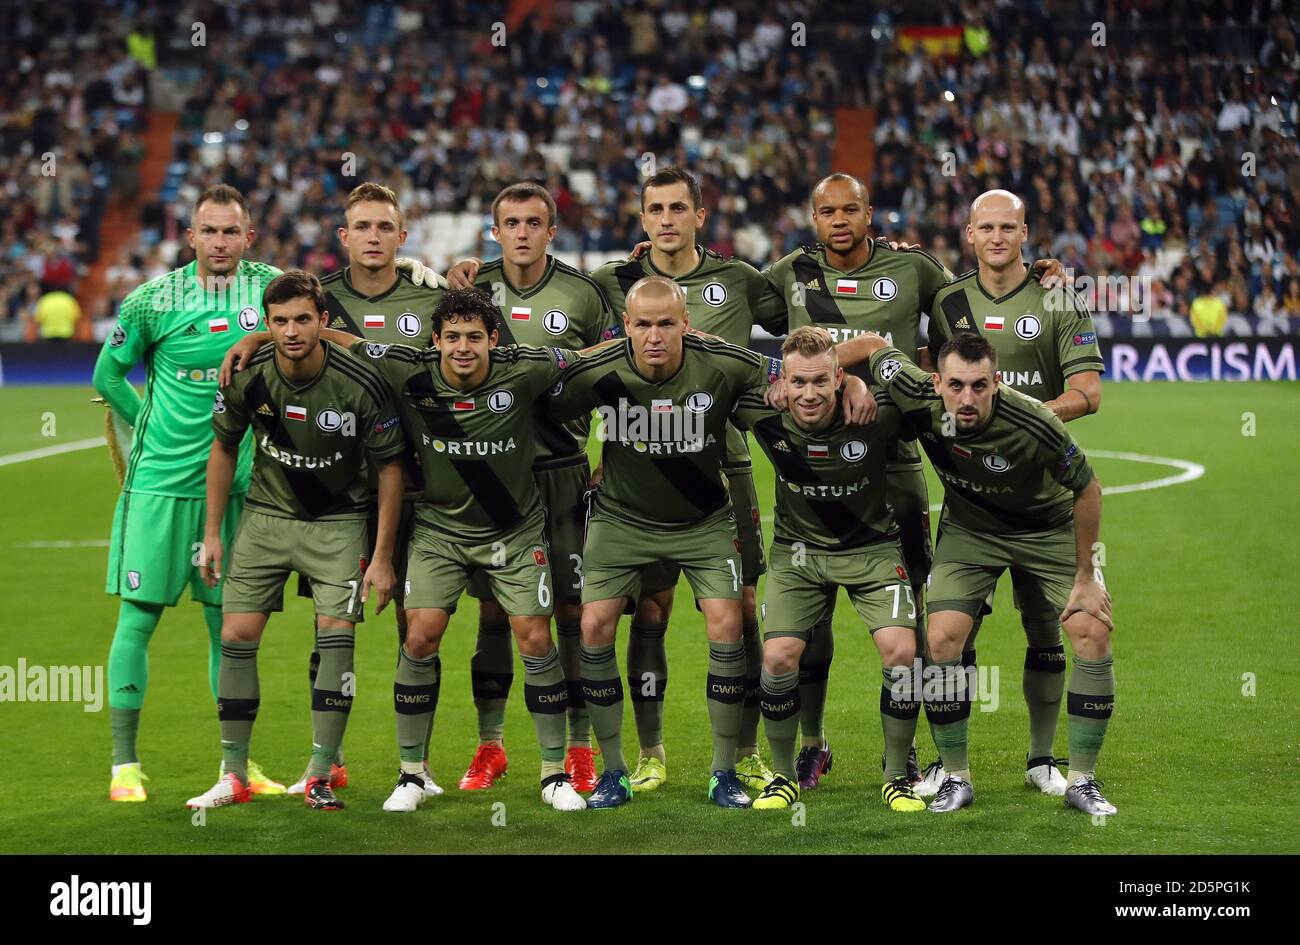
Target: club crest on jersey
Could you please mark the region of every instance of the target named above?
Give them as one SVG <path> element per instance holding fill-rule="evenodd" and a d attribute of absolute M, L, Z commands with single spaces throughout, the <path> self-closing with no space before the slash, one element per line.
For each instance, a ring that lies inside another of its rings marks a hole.
<path fill-rule="evenodd" d="M 901 363 L 896 359 L 890 359 L 883 361 L 879 366 L 878 371 L 881 378 L 884 382 L 890 381 L 895 374 L 901 369 Z"/>
<path fill-rule="evenodd" d="M 873 294 L 878 300 L 885 301 L 889 301 L 896 297 L 898 290 L 896 282 L 890 278 L 884 277 L 877 280 L 873 286 Z"/>
<path fill-rule="evenodd" d="M 328 408 L 317 413 L 315 422 L 319 429 L 328 433 L 339 431 L 345 436 L 355 436 L 356 418 L 354 413 L 350 411 L 341 413 L 333 408 Z"/>
<path fill-rule="evenodd" d="M 492 412 L 500 414 L 506 412 L 513 405 L 514 399 L 513 394 L 507 390 L 497 390 L 488 395 L 488 404 L 489 408 Z"/>
<path fill-rule="evenodd" d="M 110 337 L 109 346 L 115 348 L 122 346 L 125 342 L 126 336 L 124 328 L 119 322 L 115 327 Z"/>
<path fill-rule="evenodd" d="M 246 306 L 239 312 L 237 320 L 240 327 L 246 331 L 252 331 L 257 328 L 260 317 L 259 312 L 254 308 L 250 306 Z"/>
<path fill-rule="evenodd" d="M 705 391 L 697 391 L 688 396 L 685 403 L 687 409 L 694 413 L 704 413 L 713 405 L 713 399 L 711 394 Z"/>
<path fill-rule="evenodd" d="M 1004 458 L 995 454 L 989 454 L 984 456 L 982 461 L 986 468 L 993 472 L 998 473 L 1004 472 L 1010 468 L 1010 463 Z"/>
<path fill-rule="evenodd" d="M 543 317 L 542 326 L 549 333 L 557 335 L 564 333 L 570 324 L 567 315 L 562 311 L 557 309 L 546 312 Z"/>
<path fill-rule="evenodd" d="M 383 314 L 375 313 L 363 315 L 363 328 L 368 329 L 384 329 L 387 320 Z"/>
<path fill-rule="evenodd" d="M 853 463 L 861 461 L 865 456 L 868 450 L 867 445 L 862 441 L 854 439 L 847 441 L 840 446 L 840 455 L 845 461 Z"/>
<path fill-rule="evenodd" d="M 307 412 L 305 407 L 296 405 L 286 405 L 285 410 L 285 415 L 287 419 L 306 422 L 307 417 Z"/>
<path fill-rule="evenodd" d="M 419 316 L 412 312 L 405 312 L 398 316 L 396 325 L 400 333 L 408 337 L 417 337 L 421 332 L 422 324 Z"/>
<path fill-rule="evenodd" d="M 1023 340 L 1031 340 L 1039 335 L 1041 328 L 1040 320 L 1032 314 L 1026 313 L 1017 319 L 1014 328 L 1016 335 Z"/>
<path fill-rule="evenodd" d="M 133 590 L 138 590 L 141 585 L 141 572 L 132 570 L 127 572 L 127 579 L 129 587 Z"/>
<path fill-rule="evenodd" d="M 533 550 L 533 556 L 536 565 L 540 567 L 545 566 L 547 562 L 546 555 L 544 549 L 540 547 L 535 547 Z"/>
<path fill-rule="evenodd" d="M 226 412 L 226 407 L 223 394 L 218 390 L 215 395 L 212 411 L 213 414 L 222 414 Z"/>
<path fill-rule="evenodd" d="M 210 333 L 223 333 L 229 331 L 229 320 L 225 317 L 209 319 L 208 328 Z"/>
<path fill-rule="evenodd" d="M 723 305 L 727 299 L 727 291 L 725 286 L 718 282 L 712 282 L 705 285 L 701 290 L 701 297 L 705 302 L 711 306 L 716 307 Z"/>
<path fill-rule="evenodd" d="M 390 345 L 369 342 L 365 344 L 364 351 L 370 357 L 375 359 L 382 358 L 390 347 Z"/>

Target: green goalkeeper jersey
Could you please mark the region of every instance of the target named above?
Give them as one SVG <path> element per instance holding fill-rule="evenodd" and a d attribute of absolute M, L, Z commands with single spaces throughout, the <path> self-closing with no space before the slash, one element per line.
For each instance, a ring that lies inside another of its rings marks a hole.
<path fill-rule="evenodd" d="M 536 451 L 535 412 L 537 399 L 559 382 L 567 367 L 581 363 L 580 354 L 563 348 L 516 345 L 491 349 L 489 373 L 481 385 L 471 389 L 454 388 L 443 376 L 439 351 L 360 341 L 352 345 L 351 352 L 371 363 L 393 392 L 408 435 L 418 453 L 424 473 L 424 490 L 415 507 L 416 522 L 456 541 L 481 542 L 512 531 L 541 513 L 541 504 L 532 468 Z"/>
<path fill-rule="evenodd" d="M 1013 535 L 1061 529 L 1072 521 L 1074 496 L 1094 478 L 1091 466 L 1060 420 L 1037 400 L 1006 386 L 999 386 L 990 419 L 982 429 L 970 434 L 956 435 L 941 398 L 934 387 L 932 375 L 915 366 L 898 349 L 886 347 L 872 355 L 869 368 L 879 384 L 886 387 L 920 441 L 946 490 L 941 520 L 980 534 Z"/>
<path fill-rule="evenodd" d="M 1030 268 L 1021 283 L 1002 297 L 994 298 L 980 282 L 977 269 L 964 274 L 937 293 L 930 309 L 929 348 L 935 362 L 942 343 L 961 332 L 978 333 L 991 343 L 998 355 L 998 373 L 1002 382 L 1043 402 L 1055 399 L 1064 392 L 1067 377 L 1083 371 L 1105 371 L 1091 315 L 1072 289 L 1045 290 Z"/>
<path fill-rule="evenodd" d="M 319 373 L 304 382 L 288 379 L 280 372 L 273 345 L 264 345 L 226 387 L 217 392 L 211 405 L 211 431 L 225 443 L 240 442 L 251 427 L 256 443 L 253 478 L 246 506 L 272 516 L 305 520 L 341 520 L 365 518 L 369 509 L 366 467 L 400 454 L 405 446 L 400 421 L 386 385 L 370 365 L 322 339 L 325 356 Z"/>
<path fill-rule="evenodd" d="M 635 367 L 630 340 L 604 348 L 569 370 L 551 398 L 551 407 L 560 417 L 597 409 L 602 419 L 604 477 L 598 492 L 600 508 L 630 524 L 660 530 L 669 527 L 690 527 L 729 505 L 722 474 L 731 414 L 744 394 L 762 397 L 767 386 L 780 375 L 780 361 L 720 341 L 688 335 L 683 338 L 684 360 L 674 375 L 656 382 L 645 378 Z"/>
<path fill-rule="evenodd" d="M 898 531 L 886 499 L 885 479 L 887 458 L 892 441 L 899 436 L 903 423 L 900 411 L 886 392 L 876 388 L 877 414 L 874 422 L 859 427 L 845 424 L 841 404 L 837 404 L 829 427 L 812 433 L 798 424 L 791 413 L 774 411 L 756 393 L 743 396 L 734 416 L 738 424 L 750 430 L 776 470 L 773 543 L 823 553 L 851 553 L 877 541 L 898 539 Z"/>
<path fill-rule="evenodd" d="M 851 271 L 841 271 L 828 263 L 824 246 L 802 247 L 765 269 L 766 291 L 760 306 L 762 326 L 775 333 L 787 332 L 807 324 L 825 328 L 838 344 L 868 331 L 878 333 L 911 359 L 922 344 L 921 315 L 929 310 L 936 293 L 953 278 L 950 272 L 930 254 L 917 250 L 893 250 L 881 242 L 873 242 L 871 254 L 863 265 Z M 903 441 L 896 443 L 890 458 L 891 466 L 920 468 L 920 456 L 913 444 Z"/>
<path fill-rule="evenodd" d="M 105 345 L 108 355 L 128 369 L 143 360 L 146 367 L 146 384 L 124 481 L 125 491 L 188 498 L 204 498 L 207 459 L 213 435 L 210 419 L 220 365 L 228 349 L 246 334 L 261 329 L 261 303 L 264 286 L 280 273 L 276 267 L 243 260 L 218 291 L 210 291 L 197 279 L 195 262 L 139 286 L 123 300 L 116 325 Z M 249 487 L 252 452 L 251 438 L 242 443 L 231 492 L 244 493 Z"/>
<path fill-rule="evenodd" d="M 503 263 L 499 259 L 484 264 L 476 278 L 475 285 L 489 293 L 500 310 L 501 321 L 499 346 L 520 344 L 580 350 L 622 334 L 621 320 L 615 321 L 609 301 L 598 284 L 585 274 L 548 254 L 544 276 L 526 291 L 514 286 L 505 275 Z M 586 462 L 585 447 L 590 428 L 589 415 L 562 424 L 543 410 L 536 415 L 537 452 L 534 468 L 541 469 Z"/>
<path fill-rule="evenodd" d="M 653 265 L 649 251 L 636 260 L 607 262 L 591 274 L 609 298 L 619 325 L 626 310 L 626 294 L 637 281 L 646 276 L 661 275 L 672 279 L 686 290 L 686 304 L 692 329 L 716 336 L 733 345 L 748 348 L 765 285 L 762 275 L 752 266 L 742 260 L 726 257 L 697 245 L 700 263 L 688 273 L 671 278 Z M 727 430 L 726 468 L 745 469 L 751 464 L 745 434 L 733 426 Z"/>

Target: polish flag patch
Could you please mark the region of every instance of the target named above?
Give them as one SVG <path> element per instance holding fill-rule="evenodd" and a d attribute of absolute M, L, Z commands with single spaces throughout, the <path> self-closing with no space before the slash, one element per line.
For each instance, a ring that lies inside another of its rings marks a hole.
<path fill-rule="evenodd" d="M 1004 330 L 1004 318 L 1000 316 L 986 316 L 983 323 L 984 330 L 999 331 Z"/>
<path fill-rule="evenodd" d="M 475 409 L 475 402 L 472 398 L 468 400 L 458 400 L 453 402 L 452 409 L 455 411 L 471 411 Z"/>
<path fill-rule="evenodd" d="M 673 405 L 672 399 L 656 399 L 652 401 L 652 412 L 658 413 L 671 412 Z"/>
<path fill-rule="evenodd" d="M 287 419 L 302 421 L 306 421 L 307 417 L 307 413 L 305 407 L 293 405 L 286 405 L 285 410 L 285 415 Z"/>
<path fill-rule="evenodd" d="M 225 317 L 210 319 L 208 323 L 210 333 L 220 333 L 229 331 L 229 320 Z"/>
<path fill-rule="evenodd" d="M 808 456 L 812 458 L 825 458 L 829 456 L 829 449 L 827 445 L 817 444 L 809 444 L 807 448 Z"/>
<path fill-rule="evenodd" d="M 513 320 L 529 320 L 531 316 L 531 308 L 515 306 L 511 308 L 510 317 Z"/>
<path fill-rule="evenodd" d="M 385 316 L 382 314 L 367 314 L 363 316 L 363 327 L 367 329 L 381 329 L 385 327 Z"/>
<path fill-rule="evenodd" d="M 970 459 L 972 455 L 971 451 L 957 444 L 952 444 L 952 452 L 963 459 Z"/>
<path fill-rule="evenodd" d="M 836 295 L 856 295 L 858 290 L 858 285 L 857 280 L 838 279 L 836 283 Z"/>

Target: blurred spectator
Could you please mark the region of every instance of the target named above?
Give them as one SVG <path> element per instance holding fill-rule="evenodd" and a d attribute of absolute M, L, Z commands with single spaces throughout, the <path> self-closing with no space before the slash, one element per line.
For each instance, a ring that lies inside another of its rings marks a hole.
<path fill-rule="evenodd" d="M 34 317 L 39 326 L 41 340 L 66 340 L 73 337 L 76 324 L 81 315 L 81 309 L 75 297 L 63 290 L 55 290 L 42 295 L 36 303 Z"/>
<path fill-rule="evenodd" d="M 1287 281 L 1285 294 L 1282 301 L 1282 311 L 1290 318 L 1300 318 L 1300 278 L 1293 278 Z"/>
<path fill-rule="evenodd" d="M 1228 307 L 1223 297 L 1226 293 L 1226 286 L 1220 283 L 1215 285 L 1212 291 L 1196 298 L 1191 304 L 1190 315 L 1191 324 L 1197 337 L 1221 337 L 1228 319 Z"/>

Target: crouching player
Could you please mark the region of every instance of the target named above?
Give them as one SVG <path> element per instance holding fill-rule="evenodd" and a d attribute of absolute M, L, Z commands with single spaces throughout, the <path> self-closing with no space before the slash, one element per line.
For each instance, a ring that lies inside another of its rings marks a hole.
<path fill-rule="evenodd" d="M 760 705 L 772 750 L 775 775 L 752 805 L 756 809 L 785 809 L 800 797 L 794 750 L 800 724 L 799 661 L 812 627 L 830 610 L 840 587 L 845 589 L 871 634 L 882 660 L 881 716 L 885 750 L 883 801 L 892 811 L 915 812 L 926 808 L 905 774 L 920 707 L 909 686 L 895 686 L 910 671 L 916 652 L 917 607 L 902 556 L 899 530 L 886 499 L 886 462 L 902 425 L 902 416 L 886 393 L 878 390 L 876 421 L 865 426 L 847 425 L 841 400 L 845 374 L 838 362 L 832 337 L 823 327 L 805 326 L 793 330 L 782 345 L 784 392 L 789 413 L 778 413 L 752 394 L 742 397 L 735 416 L 737 424 L 749 428 L 776 470 L 775 524 L 763 610 L 764 658 L 760 687 Z"/>
<path fill-rule="evenodd" d="M 961 664 L 962 648 L 985 599 L 1004 570 L 1011 569 L 1024 619 L 1038 625 L 1056 619 L 1063 623 L 1075 656 L 1067 690 L 1069 766 L 1064 804 L 1091 814 L 1114 814 L 1117 809 L 1103 797 L 1094 772 L 1116 698 L 1111 647 L 1111 601 L 1092 559 L 1101 519 L 1101 487 L 1086 458 L 1058 418 L 1042 403 L 998 382 L 998 352 L 981 336 L 960 332 L 940 348 L 934 376 L 919 369 L 877 335 L 865 335 L 839 346 L 840 358 L 848 364 L 867 354 L 874 379 L 888 390 L 926 450 L 946 490 L 929 590 L 928 655 L 924 693 L 927 716 L 947 774 L 929 810 L 946 813 L 974 803 L 967 746 L 971 691 Z"/>
<path fill-rule="evenodd" d="M 392 551 L 404 486 L 397 458 L 404 445 L 400 424 L 386 387 L 372 367 L 318 336 L 327 317 L 321 282 L 307 272 L 289 271 L 274 279 L 264 291 L 263 307 L 273 346 L 262 348 L 232 382 L 217 393 L 213 409 L 214 439 L 207 467 L 207 520 L 200 567 L 210 587 L 220 580 L 223 555 L 220 527 L 229 496 L 239 443 L 251 425 L 256 439 L 252 483 L 234 542 L 223 595 L 222 649 L 217 692 L 224 771 L 214 787 L 186 802 L 190 808 L 210 808 L 249 801 L 247 762 L 252 729 L 259 706 L 258 647 L 270 612 L 283 609 L 283 586 L 291 571 L 310 578 L 315 607 L 321 661 L 313 692 L 313 750 L 304 798 L 307 806 L 320 810 L 342 809 L 329 784 L 330 769 L 343 736 L 355 689 L 353 631 L 372 588 L 380 611 L 392 595 Z M 373 557 L 367 547 L 367 462 L 379 465 L 379 523 Z"/>

